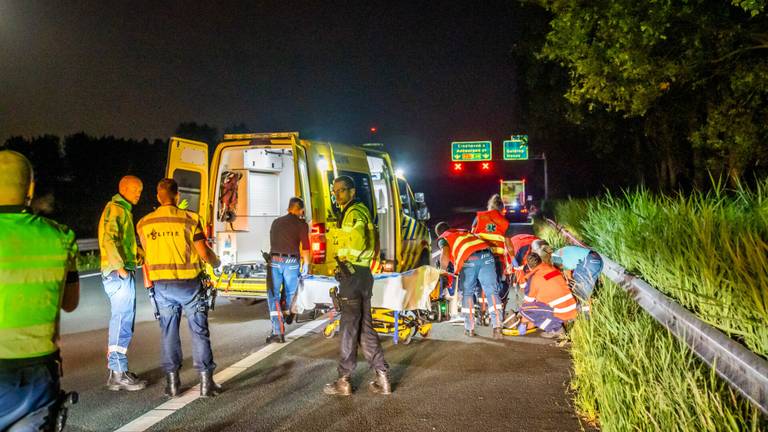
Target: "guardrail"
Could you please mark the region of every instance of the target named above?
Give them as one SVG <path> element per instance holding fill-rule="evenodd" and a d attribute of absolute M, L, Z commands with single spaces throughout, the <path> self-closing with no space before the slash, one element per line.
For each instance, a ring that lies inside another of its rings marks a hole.
<path fill-rule="evenodd" d="M 80 252 L 87 251 L 99 250 L 98 239 L 94 238 L 88 238 L 86 239 L 80 239 L 76 241 Z"/>
<path fill-rule="evenodd" d="M 679 339 L 687 344 L 693 352 L 731 386 L 761 410 L 764 414 L 768 415 L 768 361 L 757 355 L 731 339 L 721 331 L 702 321 L 692 313 L 644 281 L 629 273 L 620 265 L 601 254 L 604 262 L 603 274 L 624 289 L 642 308 Z M 588 247 L 569 232 L 552 220 L 545 220 L 571 242 L 583 246 Z"/>

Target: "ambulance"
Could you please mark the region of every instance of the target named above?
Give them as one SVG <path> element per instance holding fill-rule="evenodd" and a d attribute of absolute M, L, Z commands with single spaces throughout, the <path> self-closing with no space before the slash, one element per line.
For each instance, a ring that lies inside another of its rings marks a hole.
<path fill-rule="evenodd" d="M 402 175 L 397 175 L 390 158 L 380 143 L 354 146 L 301 139 L 298 132 L 226 134 L 209 159 L 208 144 L 177 137 L 170 138 L 166 176 L 178 182 L 181 201 L 186 200 L 187 209 L 200 213 L 209 240 L 223 263 L 217 268 L 209 270 L 218 295 L 249 304 L 266 297 L 266 264 L 262 254 L 270 251 L 270 226 L 277 217 L 286 214 L 289 199 L 295 195 L 305 201 L 307 223 L 310 229 L 311 274 L 332 275 L 335 268 L 337 222 L 340 212 L 331 193 L 333 178 L 348 174 L 356 183 L 356 195 L 370 210 L 379 233 L 380 253 L 371 266 L 374 272 L 400 272 L 430 263 L 430 233 L 425 224 L 430 215 L 422 193 L 414 193 Z"/>

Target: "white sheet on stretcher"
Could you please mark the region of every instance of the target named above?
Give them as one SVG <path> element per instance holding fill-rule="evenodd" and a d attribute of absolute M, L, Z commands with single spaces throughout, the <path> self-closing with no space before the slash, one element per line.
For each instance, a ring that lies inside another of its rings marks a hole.
<path fill-rule="evenodd" d="M 438 269 L 427 265 L 401 273 L 388 273 L 374 274 L 373 294 L 371 301 L 372 307 L 380 307 L 400 311 L 421 309 L 426 310 L 430 309 L 430 294 L 437 284 L 440 273 Z M 316 304 L 332 304 L 329 292 L 330 287 L 338 286 L 338 282 L 333 277 L 325 276 L 310 275 L 304 279 L 297 292 L 296 303 L 297 310 L 300 312 L 314 308 Z"/>

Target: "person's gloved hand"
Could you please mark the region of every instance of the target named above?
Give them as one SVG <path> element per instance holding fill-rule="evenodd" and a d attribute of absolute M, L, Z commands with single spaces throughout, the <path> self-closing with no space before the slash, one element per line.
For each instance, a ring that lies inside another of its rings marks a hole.
<path fill-rule="evenodd" d="M 185 210 L 189 207 L 189 203 L 187 199 L 185 198 L 180 201 L 177 206 L 180 209 Z"/>

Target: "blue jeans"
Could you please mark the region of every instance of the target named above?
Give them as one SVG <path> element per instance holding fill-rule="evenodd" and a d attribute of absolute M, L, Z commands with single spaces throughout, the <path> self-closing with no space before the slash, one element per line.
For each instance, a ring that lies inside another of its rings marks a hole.
<path fill-rule="evenodd" d="M 573 271 L 573 278 L 575 283 L 573 292 L 581 302 L 589 300 L 594 289 L 595 284 L 603 267 L 603 263 L 602 259 L 598 253 L 591 251 L 577 266 Z"/>
<path fill-rule="evenodd" d="M 493 256 L 490 251 L 478 251 L 471 255 L 463 265 L 459 278 L 461 282 L 462 290 L 462 314 L 464 318 L 466 330 L 474 330 L 474 324 L 473 310 L 474 306 L 473 301 L 476 287 L 479 281 L 479 283 L 485 295 L 491 320 L 491 326 L 494 328 L 501 327 L 501 318 L 503 306 L 498 295 L 499 290 L 497 274 Z"/>
<path fill-rule="evenodd" d="M 271 282 L 267 291 L 268 303 L 272 325 L 272 334 L 284 334 L 283 317 L 288 313 L 293 302 L 298 288 L 300 272 L 299 258 L 273 256 L 270 265 L 270 278 Z M 284 307 L 281 307 L 281 288 L 284 288 Z"/>
<path fill-rule="evenodd" d="M 208 323 L 208 310 L 203 289 L 198 279 L 190 280 L 162 281 L 155 282 L 155 298 L 160 314 L 159 320 L 161 332 L 161 366 L 166 373 L 175 372 L 181 368 L 183 356 L 179 332 L 182 309 L 186 315 L 190 333 L 192 338 L 192 350 L 193 366 L 200 372 L 211 371 L 215 369 L 216 365 L 213 360 Z"/>
<path fill-rule="evenodd" d="M 111 307 L 111 315 L 108 334 L 108 368 L 115 371 L 122 372 L 128 370 L 127 351 L 133 335 L 136 309 L 135 278 L 133 271 L 129 271 L 128 277 L 124 279 L 120 278 L 116 270 L 102 277 L 104 289 L 110 301 Z"/>
<path fill-rule="evenodd" d="M 30 365 L 22 367 L 0 367 L 0 430 L 11 432 L 29 432 L 43 430 L 49 430 L 45 427 L 55 424 L 57 413 L 54 406 L 59 392 L 59 377 L 58 362 L 52 360 L 44 363 Z"/>

